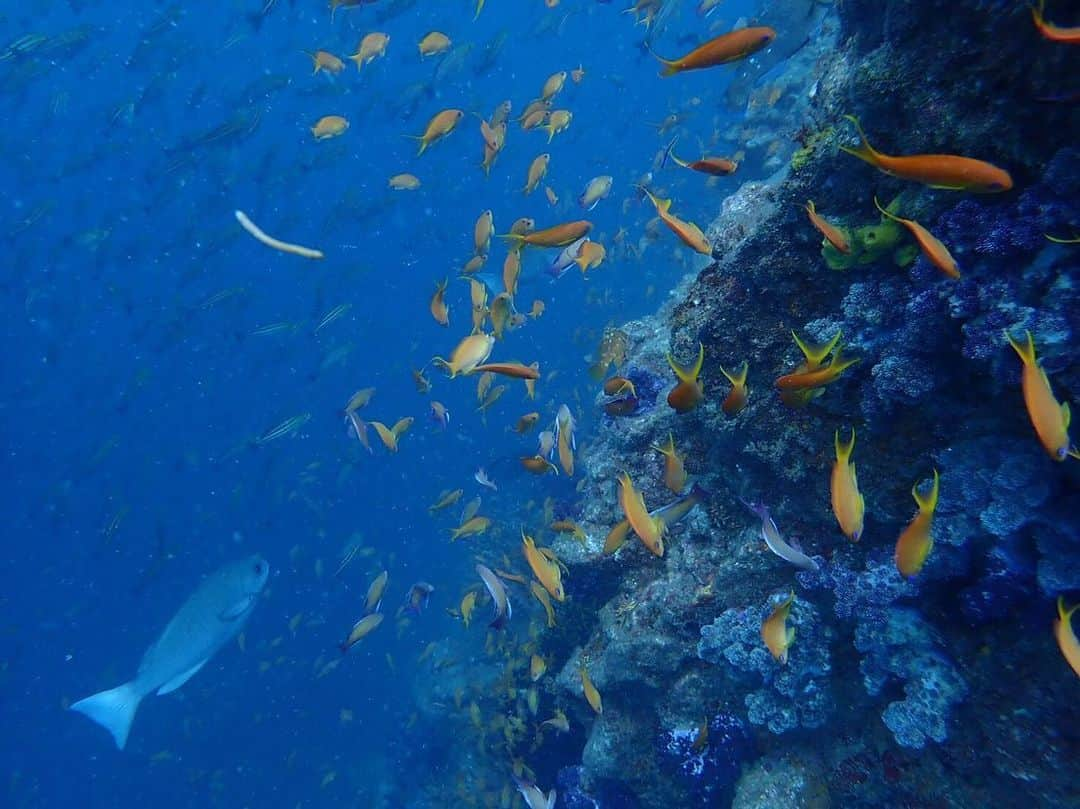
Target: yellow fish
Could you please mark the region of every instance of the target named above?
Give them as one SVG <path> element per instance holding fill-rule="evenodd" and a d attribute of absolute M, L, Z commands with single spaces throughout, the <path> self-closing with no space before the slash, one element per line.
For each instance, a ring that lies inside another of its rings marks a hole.
<path fill-rule="evenodd" d="M 522 545 L 523 553 L 533 573 L 549 594 L 559 602 L 565 601 L 565 594 L 561 579 L 561 571 L 558 565 L 545 555 L 541 549 L 537 549 L 533 539 L 522 531 Z"/>
<path fill-rule="evenodd" d="M 1071 417 L 1068 403 L 1059 404 L 1055 397 L 1045 372 L 1038 364 L 1031 332 L 1025 332 L 1026 344 L 1020 345 L 1006 330 L 1005 337 L 1023 361 L 1022 390 L 1026 408 L 1040 442 L 1051 457 L 1058 461 L 1062 461 L 1069 456 L 1080 459 L 1080 451 L 1072 447 L 1068 433 Z"/>
<path fill-rule="evenodd" d="M 676 494 L 681 494 L 687 482 L 687 474 L 684 467 L 685 456 L 677 452 L 672 436 L 669 432 L 669 438 L 666 445 L 651 445 L 652 449 L 661 453 L 665 456 L 665 468 L 664 481 L 667 488 Z"/>
<path fill-rule="evenodd" d="M 460 611 L 465 628 L 468 628 L 471 622 L 472 615 L 476 605 L 477 593 L 475 590 L 470 590 L 462 599 L 460 603 Z"/>
<path fill-rule="evenodd" d="M 855 431 L 852 427 L 851 438 L 846 444 L 842 444 L 839 435 L 839 430 L 835 431 L 834 440 L 836 458 L 831 477 L 831 499 L 833 511 L 843 533 L 853 542 L 859 542 L 863 531 L 865 507 L 864 499 L 859 490 L 855 467 L 850 458 L 855 442 Z"/>
<path fill-rule="evenodd" d="M 588 703 L 595 713 L 599 715 L 603 713 L 602 700 L 601 696 L 593 684 L 586 668 L 583 665 L 579 670 L 583 688 L 584 695 Z"/>
<path fill-rule="evenodd" d="M 492 335 L 479 333 L 470 335 L 462 340 L 452 353 L 449 361 L 439 357 L 433 358 L 433 362 L 449 371 L 451 378 L 464 374 L 470 373 L 474 368 L 487 360 L 496 341 Z"/>
<path fill-rule="evenodd" d="M 933 517 L 938 500 L 939 490 L 939 475 L 935 468 L 931 490 L 928 495 L 920 495 L 917 482 L 912 489 L 912 494 L 920 510 L 898 539 L 895 550 L 895 560 L 897 568 L 903 577 L 912 577 L 920 572 L 933 546 L 933 539 L 931 531 Z"/>
<path fill-rule="evenodd" d="M 474 536 L 484 534 L 490 526 L 492 522 L 488 517 L 476 516 L 456 528 L 451 529 L 451 541 L 455 541 L 462 537 Z"/>
<path fill-rule="evenodd" d="M 626 519 L 648 550 L 658 557 L 664 556 L 664 546 L 663 537 L 666 532 L 666 527 L 662 518 L 651 516 L 646 508 L 642 495 L 635 489 L 632 481 L 628 474 L 623 472 L 619 480 L 620 485 L 619 500 Z"/>
<path fill-rule="evenodd" d="M 794 628 L 786 625 L 794 599 L 793 591 L 785 601 L 777 605 L 763 623 L 761 629 L 762 638 L 766 646 L 774 658 L 782 665 L 786 664 L 788 657 L 788 651 L 793 641 L 795 632 Z"/>
<path fill-rule="evenodd" d="M 1076 674 L 1080 677 L 1080 644 L 1071 625 L 1071 618 L 1080 606 L 1080 604 L 1074 605 L 1066 610 L 1064 598 L 1059 596 L 1057 603 L 1058 617 L 1054 623 L 1054 634 L 1063 655 Z"/>

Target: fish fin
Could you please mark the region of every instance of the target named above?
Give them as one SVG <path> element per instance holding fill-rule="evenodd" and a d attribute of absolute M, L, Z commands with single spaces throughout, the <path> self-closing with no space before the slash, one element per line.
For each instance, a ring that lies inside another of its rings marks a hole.
<path fill-rule="evenodd" d="M 129 682 L 118 687 L 95 694 L 72 704 L 69 709 L 80 712 L 99 724 L 111 733 L 117 746 L 121 750 L 125 747 L 130 728 L 143 695 L 137 692 L 133 683 Z"/>
<path fill-rule="evenodd" d="M 834 441 L 837 463 L 848 463 L 855 443 L 855 430 L 853 426 L 849 441 L 845 443 L 841 442 L 838 428 L 835 432 L 834 437 Z M 852 470 L 855 465 L 851 464 Z"/>
<path fill-rule="evenodd" d="M 1070 608 L 1066 608 L 1064 598 L 1063 596 L 1059 596 L 1057 603 L 1058 612 L 1060 620 L 1065 623 L 1069 623 L 1072 615 L 1074 613 L 1080 608 L 1080 602 L 1074 605 Z"/>
<path fill-rule="evenodd" d="M 678 139 L 677 134 L 670 142 L 664 150 L 660 165 L 660 169 L 665 169 L 668 159 L 673 157 L 672 151 Z"/>
<path fill-rule="evenodd" d="M 838 330 L 836 334 L 823 344 L 813 344 L 803 341 L 793 329 L 791 333 L 795 343 L 803 354 L 811 370 L 819 366 L 823 361 L 833 350 L 838 343 L 842 335 L 842 330 Z"/>
<path fill-rule="evenodd" d="M 191 668 L 170 680 L 161 686 L 156 693 L 160 696 L 170 693 L 180 688 L 206 664 L 207 659 L 204 659 Z"/>
<path fill-rule="evenodd" d="M 1071 420 L 1071 411 L 1068 402 L 1063 402 L 1060 409 L 1062 418 L 1062 426 L 1064 430 L 1068 430 Z"/>
<path fill-rule="evenodd" d="M 1019 356 L 1025 365 L 1036 365 L 1036 360 L 1035 349 L 1032 337 L 1030 331 L 1025 331 L 1025 337 L 1026 343 L 1022 345 L 1014 339 L 1006 328 L 1003 332 L 1007 340 Z"/>
<path fill-rule="evenodd" d="M 814 202 L 808 199 L 805 205 L 805 210 L 810 214 L 816 214 L 816 208 Z"/>
<path fill-rule="evenodd" d="M 748 361 L 744 360 L 739 370 L 733 373 L 729 373 L 721 366 L 720 370 L 734 387 L 744 386 L 746 382 L 748 371 Z"/>
<path fill-rule="evenodd" d="M 786 642 L 789 647 L 793 643 L 795 636 L 795 627 L 788 627 L 786 635 Z"/>
<path fill-rule="evenodd" d="M 881 214 L 891 220 L 902 223 L 907 221 L 890 212 L 885 208 L 881 206 L 875 194 L 873 198 L 875 206 Z"/>
<path fill-rule="evenodd" d="M 937 505 L 939 492 L 939 474 L 935 468 L 933 475 L 933 481 L 930 492 L 925 495 L 921 494 L 919 490 L 919 485 L 917 482 L 912 489 L 912 494 L 918 505 L 921 512 L 926 513 L 933 513 Z"/>
<path fill-rule="evenodd" d="M 556 802 L 557 795 L 556 791 L 553 789 L 549 791 L 549 792 L 546 798 L 546 809 L 554 809 Z"/>
<path fill-rule="evenodd" d="M 703 344 L 699 342 L 699 352 L 698 357 L 694 365 L 689 370 L 677 364 L 671 354 L 667 354 L 667 360 L 673 371 L 680 380 L 688 384 L 696 384 L 699 375 L 704 361 L 704 351 Z"/>
<path fill-rule="evenodd" d="M 841 145 L 840 149 L 859 158 L 872 165 L 877 166 L 880 155 L 869 143 L 858 119 L 852 115 L 843 116 L 854 125 L 860 138 L 860 144 L 856 147 L 850 147 Z"/>
<path fill-rule="evenodd" d="M 668 442 L 664 445 L 654 444 L 650 447 L 666 456 L 673 457 L 675 456 L 675 447 L 673 439 L 673 435 L 669 432 Z"/>

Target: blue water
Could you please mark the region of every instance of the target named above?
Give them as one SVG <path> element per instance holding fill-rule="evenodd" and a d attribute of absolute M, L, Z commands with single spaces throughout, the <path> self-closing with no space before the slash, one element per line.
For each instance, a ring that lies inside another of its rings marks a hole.
<path fill-rule="evenodd" d="M 438 728 L 406 728 L 414 711 L 416 658 L 429 642 L 466 635 L 446 611 L 474 579 L 475 553 L 497 563 L 528 501 L 575 499 L 573 479 L 527 479 L 515 460 L 533 445 L 506 430 L 530 405 L 518 381 L 481 421 L 472 380 L 448 381 L 431 366 L 432 393 L 454 416 L 445 433 L 432 424 L 409 375 L 468 332 L 468 284 L 451 281 L 451 329 L 441 329 L 426 312 L 435 281 L 455 274 L 471 255 L 473 221 L 491 207 L 499 233 L 524 214 L 544 225 L 581 217 L 574 199 L 593 175 L 614 175 L 614 193 L 589 215 L 610 259 L 583 281 L 575 269 L 555 285 L 542 277 L 523 283 L 518 306 L 543 298 L 547 312 L 496 347 L 496 359 L 540 360 L 546 375 L 536 405 L 547 425 L 563 400 L 580 413 L 580 440 L 587 443 L 594 418 L 586 361 L 606 324 L 653 312 L 690 265 L 671 240 L 649 248 L 644 262 L 618 260 L 610 239 L 622 227 L 635 244 L 652 212 L 637 203 L 633 187 L 667 140 L 646 124 L 687 109 L 703 140 L 730 121 L 722 100 L 729 74 L 708 72 L 665 83 L 641 45 L 644 33 L 617 4 L 490 1 L 476 22 L 469 3 L 381 3 L 330 18 L 322 3 L 278 0 L 257 29 L 247 18 L 260 2 L 8 4 L 0 13 L 0 48 L 30 33 L 53 39 L 0 62 L 0 165 L 4 327 L 4 564 L 0 574 L 1 802 L 10 806 L 254 806 L 367 805 L 378 779 L 396 780 Z M 244 652 L 231 644 L 179 693 L 146 699 L 122 754 L 101 728 L 65 708 L 72 701 L 130 678 L 144 649 L 203 576 L 225 562 L 258 550 L 273 566 L 270 583 L 245 632 Z M 512 125 L 505 150 L 485 180 L 476 117 L 417 160 L 413 140 L 432 114 L 449 106 L 486 116 L 506 97 L 521 111 L 550 73 L 582 64 L 588 75 L 557 99 L 575 114 L 571 128 L 552 141 Z M 321 679 L 315 676 L 357 617 L 368 581 L 382 568 L 390 570 L 389 611 L 415 579 L 437 587 L 428 611 L 400 631 L 390 622 Z M 483 493 L 485 513 L 508 526 L 501 537 L 450 545 L 445 537 L 459 510 L 433 520 L 425 509 L 445 487 L 480 493 L 471 473 L 484 465 L 501 488 Z M 354 389 L 377 386 L 367 418 L 417 417 L 398 454 L 365 453 L 347 434 L 339 412 Z M 346 57 L 366 31 L 391 34 L 387 57 L 335 77 L 313 74 L 304 50 L 324 48 Z M 685 3 L 656 35 L 657 50 L 678 53 L 707 26 L 730 27 L 750 6 L 731 1 L 704 24 Z M 419 60 L 415 42 L 433 28 L 472 50 L 413 105 L 402 105 L 402 95 L 430 79 L 440 60 Z M 322 263 L 272 252 L 241 232 L 232 215 L 238 207 L 273 235 L 325 250 Z M 553 154 L 548 182 L 562 199 L 556 207 L 520 192 L 530 160 L 544 150 Z M 705 225 L 733 180 L 682 195 L 680 213 Z M 343 137 L 317 144 L 308 129 L 327 114 L 344 114 L 352 125 Z M 283 420 L 305 412 L 312 418 L 297 434 L 255 448 L 249 443 Z M 358 531 L 370 553 L 334 576 L 344 544 Z M 404 170 L 418 174 L 424 186 L 412 194 L 387 191 L 386 178 Z M 252 330 L 278 320 L 299 323 L 294 333 L 254 336 Z M 351 304 L 346 315 L 313 336 L 318 319 L 338 304 Z M 200 144 L 200 137 L 231 120 L 239 131 Z M 477 654 L 484 634 L 475 630 L 458 655 Z M 504 35 L 503 48 L 484 66 L 483 51 Z M 505 251 L 497 245 L 487 268 L 499 273 Z M 536 275 L 550 256 L 539 253 L 526 260 Z"/>

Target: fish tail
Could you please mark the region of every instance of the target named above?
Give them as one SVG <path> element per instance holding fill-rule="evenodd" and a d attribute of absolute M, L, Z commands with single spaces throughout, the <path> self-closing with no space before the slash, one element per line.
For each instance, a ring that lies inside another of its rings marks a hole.
<path fill-rule="evenodd" d="M 882 215 L 894 221 L 900 222 L 904 221 L 901 218 L 895 215 L 885 208 L 881 206 L 875 194 L 873 198 L 874 203 L 876 207 Z"/>
<path fill-rule="evenodd" d="M 125 747 L 130 728 L 143 695 L 137 692 L 133 683 L 129 682 L 115 688 L 94 694 L 71 705 L 70 709 L 82 713 L 99 724 L 112 734 L 118 749 Z"/>
<path fill-rule="evenodd" d="M 672 151 L 675 145 L 678 140 L 678 136 L 675 136 L 667 146 L 664 151 L 660 165 L 660 169 L 665 168 L 669 158 L 674 158 Z"/>
<path fill-rule="evenodd" d="M 797 346 L 803 354 L 807 361 L 815 367 L 819 365 L 833 350 L 839 341 L 842 335 L 842 330 L 838 330 L 836 334 L 829 340 L 825 343 L 820 345 L 812 345 L 802 340 L 796 332 L 792 330 L 792 336 Z"/>
<path fill-rule="evenodd" d="M 852 426 L 850 439 L 845 443 L 841 442 L 839 430 L 836 430 L 834 436 L 834 443 L 837 462 L 841 464 L 848 464 L 855 444 L 855 430 Z"/>
<path fill-rule="evenodd" d="M 660 74 L 661 77 L 668 77 L 679 72 L 679 69 L 674 61 L 665 59 L 657 54 L 653 50 L 647 39 L 642 43 L 647 52 L 661 63 L 662 67 Z"/>
<path fill-rule="evenodd" d="M 843 116 L 854 125 L 861 140 L 860 144 L 856 147 L 840 146 L 841 150 L 853 155 L 873 165 L 877 165 L 879 156 L 879 153 L 870 145 L 858 119 L 852 115 Z"/>
<path fill-rule="evenodd" d="M 669 435 L 667 443 L 662 445 L 656 444 L 651 445 L 651 448 L 667 456 L 673 457 L 675 454 L 675 448 L 673 439 L 673 435 L 669 431 Z"/>
<path fill-rule="evenodd" d="M 1065 623 L 1069 622 L 1073 613 L 1080 609 L 1080 602 L 1079 602 L 1068 609 L 1065 605 L 1064 596 L 1059 596 L 1057 602 L 1058 615 L 1061 621 Z"/>
<path fill-rule="evenodd" d="M 912 495 L 919 507 L 920 512 L 924 513 L 931 514 L 935 511 L 938 500 L 939 490 L 939 474 L 935 468 L 933 475 L 933 482 L 930 491 L 924 495 L 920 493 L 918 482 L 912 487 Z"/>
<path fill-rule="evenodd" d="M 721 366 L 720 370 L 733 386 L 739 387 L 745 385 L 748 373 L 748 361 L 744 360 L 739 369 L 733 373 L 730 373 Z"/>
<path fill-rule="evenodd" d="M 842 357 L 842 353 L 844 346 L 837 346 L 837 347 L 829 364 L 829 368 L 835 368 L 838 375 L 846 369 L 860 361 L 860 357 Z"/>
<path fill-rule="evenodd" d="M 812 200 L 808 200 L 805 205 L 805 209 L 808 213 L 812 214 L 816 214 L 816 208 L 814 203 Z"/>
<path fill-rule="evenodd" d="M 1025 337 L 1026 343 L 1022 345 L 1014 339 L 1007 329 L 1003 331 L 1006 338 L 1009 343 L 1019 356 L 1025 365 L 1036 365 L 1035 349 L 1032 337 L 1030 331 L 1025 331 Z"/>

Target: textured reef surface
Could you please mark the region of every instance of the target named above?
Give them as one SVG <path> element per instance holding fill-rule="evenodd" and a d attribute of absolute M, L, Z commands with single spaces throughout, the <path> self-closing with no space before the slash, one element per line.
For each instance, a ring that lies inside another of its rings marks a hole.
<path fill-rule="evenodd" d="M 1050 629 L 1055 596 L 1080 587 L 1080 465 L 1053 463 L 1036 442 L 1019 393 L 1019 363 L 1001 333 L 1031 331 L 1060 398 L 1080 389 L 1080 364 L 1067 360 L 1080 326 L 1078 248 L 1046 240 L 1044 233 L 1068 237 L 1080 220 L 1080 154 L 1074 146 L 1080 115 L 1075 105 L 1053 102 L 1077 57 L 1038 39 L 1025 6 L 967 1 L 851 0 L 806 15 L 805 44 L 789 52 L 773 83 L 785 87 L 779 104 L 760 103 L 748 74 L 735 81 L 729 100 L 747 107 L 748 149 L 767 147 L 766 133 L 792 121 L 811 121 L 767 157 L 776 173 L 725 198 L 709 231 L 716 259 L 682 284 L 656 316 L 620 325 L 630 348 L 620 372 L 644 392 L 631 415 L 609 417 L 583 454 L 580 516 L 589 541 L 560 540 L 555 548 L 570 567 L 572 597 L 595 606 L 596 624 L 558 630 L 557 641 L 573 651 L 558 678 L 575 739 L 584 731 L 580 764 L 561 773 L 568 806 L 732 805 L 736 807 L 1066 805 L 1073 790 L 1068 770 L 1080 743 L 1076 683 L 1054 644 Z M 652 448 L 670 433 L 709 498 L 671 528 L 663 559 L 649 554 L 633 535 L 614 556 L 603 554 L 604 537 L 620 518 L 616 476 L 628 469 L 651 510 L 674 500 L 663 484 L 663 457 Z M 857 115 L 875 147 L 890 154 L 947 152 L 974 156 L 1008 167 L 1016 183 L 1012 193 L 979 196 L 927 188 L 887 176 L 837 148 L 857 142 L 844 114 Z M 820 342 L 841 331 L 845 354 L 860 361 L 802 408 L 784 407 L 771 383 L 800 360 L 791 331 Z M 855 457 L 867 507 L 866 529 L 857 545 L 843 538 L 828 507 L 834 430 L 859 434 Z M 902 579 L 893 561 L 893 545 L 914 511 L 910 488 L 937 469 L 942 483 L 932 551 L 920 576 Z M 876 212 L 873 197 L 926 226 L 950 247 L 963 275 L 948 279 L 921 256 L 905 230 Z M 665 357 L 691 358 L 703 343 L 705 401 L 690 414 L 677 415 L 663 401 L 674 380 Z M 763 547 L 759 520 L 739 501 L 764 501 L 785 536 L 798 537 L 817 569 L 798 570 Z M 795 592 L 788 625 L 796 631 L 784 666 L 762 644 L 761 627 L 779 597 Z M 825 247 L 800 208 L 811 198 L 855 238 L 851 257 Z M 722 372 L 749 362 L 749 406 L 733 419 L 720 410 L 729 386 Z M 604 712 L 596 717 L 580 696 L 583 664 L 604 698 Z"/>

